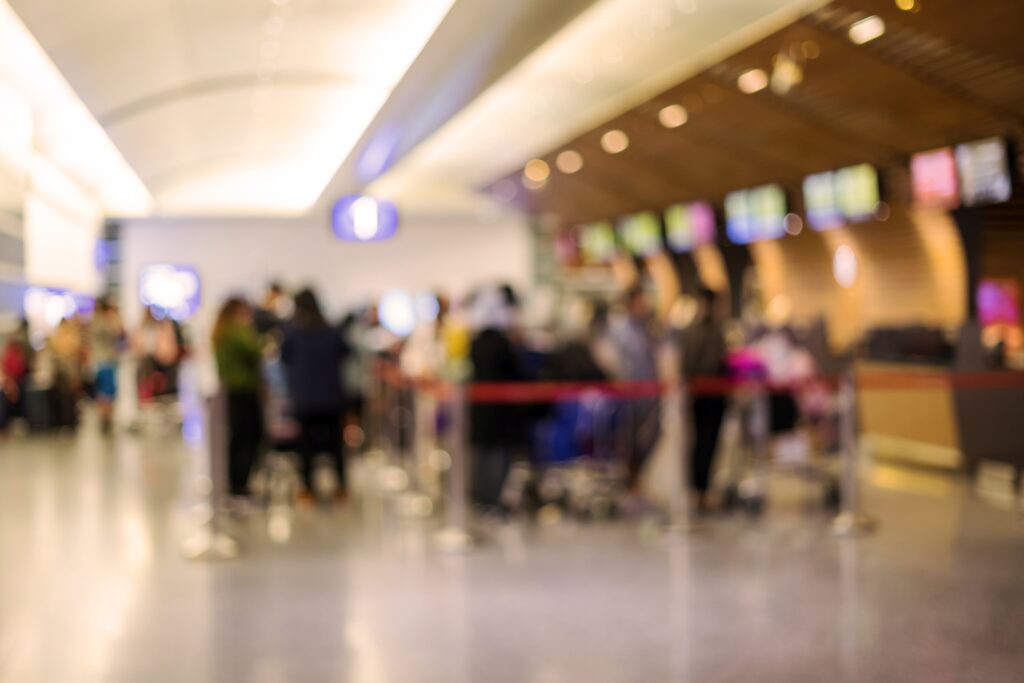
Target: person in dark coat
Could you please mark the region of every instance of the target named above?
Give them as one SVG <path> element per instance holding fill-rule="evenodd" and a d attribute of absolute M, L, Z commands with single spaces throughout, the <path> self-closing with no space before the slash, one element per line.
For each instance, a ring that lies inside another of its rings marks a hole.
<path fill-rule="evenodd" d="M 471 409 L 471 438 L 474 456 L 471 491 L 474 502 L 486 508 L 500 508 L 502 491 L 510 468 L 513 445 L 519 437 L 521 412 L 517 406 L 497 403 L 473 403 Z M 473 382 L 513 382 L 521 379 L 517 354 L 508 332 L 511 321 L 511 309 L 500 291 L 486 291 L 479 294 L 476 302 L 478 331 L 471 343 L 470 356 Z"/>
<path fill-rule="evenodd" d="M 340 492 L 344 491 L 346 478 L 343 455 L 342 422 L 344 406 L 344 395 L 341 379 L 341 366 L 348 352 L 347 346 L 337 331 L 327 324 L 315 293 L 308 288 L 296 294 L 294 318 L 281 347 L 281 358 L 285 367 L 292 409 L 295 417 L 300 426 L 299 453 L 302 459 L 304 480 L 307 488 L 304 498 L 310 499 L 314 493 L 313 475 L 315 458 L 319 455 L 327 455 L 336 471 Z"/>
<path fill-rule="evenodd" d="M 696 320 L 683 332 L 682 365 L 684 378 L 689 382 L 701 379 L 721 379 L 727 376 L 727 347 L 722 325 L 717 316 L 717 294 L 712 290 L 704 288 L 701 292 L 701 307 Z M 697 505 L 699 513 L 709 510 L 708 492 L 714 457 L 727 403 L 725 396 L 717 393 L 703 392 L 691 395 L 690 400 L 694 433 L 691 455 L 691 483 L 697 494 Z"/>

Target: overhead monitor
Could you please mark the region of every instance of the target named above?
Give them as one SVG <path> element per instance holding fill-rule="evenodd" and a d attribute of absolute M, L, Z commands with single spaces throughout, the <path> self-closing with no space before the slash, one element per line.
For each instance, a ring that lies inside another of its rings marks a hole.
<path fill-rule="evenodd" d="M 952 209 L 959 205 L 960 197 L 955 156 L 952 148 L 943 148 L 921 153 L 912 156 L 911 169 L 914 200 L 918 207 Z"/>
<path fill-rule="evenodd" d="M 731 193 L 726 197 L 727 234 L 734 243 L 743 244 L 782 237 L 785 233 L 785 220 L 787 212 L 787 202 L 785 192 L 781 186 L 773 184 Z"/>
<path fill-rule="evenodd" d="M 679 204 L 669 207 L 665 214 L 665 222 L 667 241 L 671 249 L 678 253 L 691 251 L 697 247 L 706 244 L 713 243 L 716 238 L 716 221 L 713 207 L 708 202 L 695 202 L 684 204 Z"/>
<path fill-rule="evenodd" d="M 842 215 L 847 221 L 854 222 L 863 221 L 871 218 L 877 214 L 881 201 L 880 184 L 878 172 L 875 167 L 869 164 L 860 164 L 840 169 L 835 172 L 835 180 L 837 204 Z"/>
<path fill-rule="evenodd" d="M 620 223 L 619 229 L 622 243 L 634 256 L 644 257 L 653 255 L 662 250 L 661 220 L 657 213 L 649 211 L 626 216 Z"/>
<path fill-rule="evenodd" d="M 584 263 L 588 265 L 600 265 L 608 263 L 614 258 L 616 251 L 616 240 L 614 227 L 611 222 L 604 221 L 583 226 L 579 235 L 579 244 L 581 256 Z"/>
<path fill-rule="evenodd" d="M 999 138 L 990 138 L 983 140 L 957 146 L 955 153 L 960 183 L 960 194 L 965 205 L 972 206 L 1004 202 L 1010 199 L 1012 192 L 1012 179 L 1006 140 Z"/>
<path fill-rule="evenodd" d="M 822 231 L 840 227 L 845 223 L 839 207 L 836 190 L 835 175 L 832 171 L 806 176 L 803 185 L 804 204 L 809 225 L 815 230 Z"/>

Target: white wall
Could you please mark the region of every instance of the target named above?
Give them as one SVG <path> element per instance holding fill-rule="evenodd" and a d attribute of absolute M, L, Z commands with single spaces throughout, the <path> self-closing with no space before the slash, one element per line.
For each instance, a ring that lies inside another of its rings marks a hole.
<path fill-rule="evenodd" d="M 219 220 L 185 221 L 169 219 L 125 222 L 122 233 L 122 307 L 129 323 L 137 322 L 141 306 L 138 299 L 138 279 L 141 268 L 152 263 L 190 264 L 198 269 L 202 282 L 202 306 L 194 325 L 196 333 L 204 336 L 220 302 L 228 295 L 238 293 L 257 298 L 270 280 L 278 279 L 290 288 L 310 284 L 317 288 L 329 315 L 338 316 L 348 307 L 367 302 L 391 288 L 402 288 L 413 292 L 434 289 L 458 295 L 483 282 L 504 281 L 526 286 L 532 279 L 531 238 L 525 222 L 518 218 L 504 218 L 488 223 L 469 217 L 405 216 L 397 235 L 388 242 L 365 244 L 341 242 L 319 220 Z"/>

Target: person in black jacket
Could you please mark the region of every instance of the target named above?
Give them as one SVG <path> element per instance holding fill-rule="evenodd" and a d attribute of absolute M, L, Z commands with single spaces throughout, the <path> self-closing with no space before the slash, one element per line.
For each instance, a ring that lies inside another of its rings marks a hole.
<path fill-rule="evenodd" d="M 281 350 L 281 358 L 285 367 L 293 413 L 300 426 L 299 451 L 303 464 L 303 474 L 307 490 L 305 498 L 310 499 L 313 493 L 313 466 L 316 455 L 328 455 L 335 469 L 341 493 L 345 487 L 345 470 L 343 458 L 342 421 L 344 402 L 340 367 L 348 351 L 346 344 L 336 330 L 326 323 L 317 298 L 312 290 L 305 289 L 296 295 L 294 302 L 295 308 L 293 323 L 286 335 Z"/>
<path fill-rule="evenodd" d="M 471 490 L 473 501 L 486 508 L 500 508 L 502 491 L 510 468 L 512 447 L 519 435 L 520 411 L 517 406 L 497 403 L 473 403 L 471 410 L 471 438 L 474 456 Z M 517 354 L 507 331 L 511 316 L 511 310 L 500 291 L 485 291 L 478 295 L 477 306 L 479 331 L 471 342 L 470 354 L 473 370 L 473 382 L 513 382 L 521 379 Z"/>

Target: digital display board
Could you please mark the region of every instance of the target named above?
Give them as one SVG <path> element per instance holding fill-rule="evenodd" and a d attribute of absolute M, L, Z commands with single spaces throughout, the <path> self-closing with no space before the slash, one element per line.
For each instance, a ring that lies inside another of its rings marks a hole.
<path fill-rule="evenodd" d="M 635 214 L 624 218 L 620 221 L 619 228 L 622 243 L 633 255 L 643 257 L 650 256 L 662 250 L 661 221 L 657 213 L 648 211 Z"/>
<path fill-rule="evenodd" d="M 913 156 L 911 162 L 911 169 L 914 201 L 920 207 L 950 209 L 959 206 L 960 197 L 955 156 L 952 148 L 942 148 L 936 150 L 920 153 Z"/>
<path fill-rule="evenodd" d="M 734 243 L 743 244 L 782 237 L 785 233 L 785 219 L 787 212 L 787 204 L 785 192 L 780 185 L 767 185 L 751 189 L 736 191 L 728 194 L 725 201 L 727 234 Z"/>
<path fill-rule="evenodd" d="M 668 208 L 665 213 L 665 224 L 667 241 L 671 249 L 676 252 L 686 252 L 705 244 L 713 243 L 716 238 L 716 221 L 713 207 L 708 202 L 694 202 L 686 204 L 678 204 Z"/>
<path fill-rule="evenodd" d="M 880 184 L 877 170 L 869 164 L 861 164 L 840 169 L 836 171 L 816 174 L 806 177 L 803 184 L 804 198 L 808 222 L 814 230 L 821 231 L 837 228 L 850 222 L 867 220 L 877 214 L 881 201 Z"/>
<path fill-rule="evenodd" d="M 610 222 L 599 222 L 583 226 L 579 233 L 578 239 L 581 257 L 583 262 L 588 265 L 599 265 L 606 264 L 614 258 L 616 251 L 616 241 L 614 227 Z"/>
<path fill-rule="evenodd" d="M 1000 138 L 992 138 L 972 143 L 963 144 L 956 147 L 955 155 L 960 184 L 960 194 L 964 205 L 971 206 L 998 203 L 1008 201 L 1012 194 L 1012 182 L 1006 141 Z"/>

